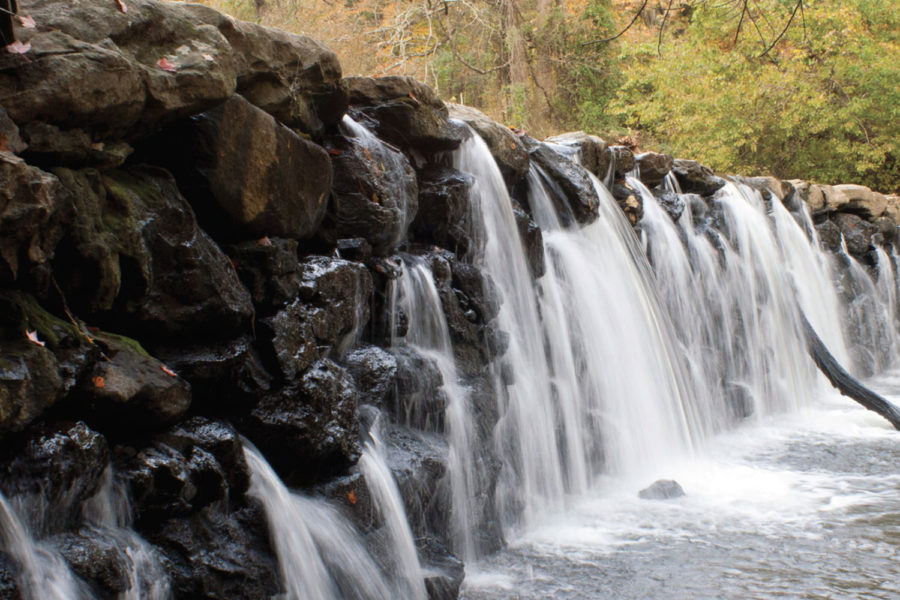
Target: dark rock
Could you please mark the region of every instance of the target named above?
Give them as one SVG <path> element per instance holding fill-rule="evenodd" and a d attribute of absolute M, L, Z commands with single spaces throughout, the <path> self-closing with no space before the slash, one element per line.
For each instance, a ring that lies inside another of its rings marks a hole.
<path fill-rule="evenodd" d="M 615 200 L 616 200 L 633 226 L 640 222 L 643 215 L 643 204 L 640 195 L 628 184 L 623 181 L 616 181 L 613 185 L 610 191 Z"/>
<path fill-rule="evenodd" d="M 769 199 L 770 195 L 776 197 L 780 200 L 788 198 L 794 191 L 793 185 L 787 181 L 783 181 L 771 176 L 760 176 L 756 177 L 742 177 L 738 178 L 739 181 L 760 192 L 765 200 Z"/>
<path fill-rule="evenodd" d="M 0 551 L 0 600 L 23 600 L 18 583 L 19 569 L 18 565 L 12 557 L 5 552 Z"/>
<path fill-rule="evenodd" d="M 676 223 L 686 208 L 686 204 L 682 196 L 669 191 L 664 191 L 655 195 L 659 204 L 669 216 Z"/>
<path fill-rule="evenodd" d="M 448 118 L 449 112 L 446 106 L 429 86 L 410 77 L 400 76 L 388 76 L 379 78 L 359 77 L 345 78 L 349 89 L 351 113 L 358 121 L 368 119 L 374 122 L 374 132 L 378 137 L 402 150 L 416 167 L 423 167 L 435 153 L 455 149 L 467 135 L 462 128 L 451 123 Z"/>
<path fill-rule="evenodd" d="M 137 167 L 126 172 L 112 171 L 103 176 L 92 170 L 74 171 L 58 168 L 57 173 L 75 201 L 76 217 L 68 236 L 60 244 L 67 252 L 57 252 L 53 265 L 56 276 L 78 314 L 95 314 L 99 321 L 141 339 L 153 339 L 166 336 L 189 337 L 208 335 L 219 337 L 237 332 L 247 325 L 253 312 L 249 295 L 238 280 L 227 258 L 205 233 L 197 227 L 193 212 L 181 196 L 172 178 L 163 170 Z"/>
<path fill-rule="evenodd" d="M 715 175 L 711 169 L 694 160 L 675 159 L 673 163 L 672 171 L 675 175 L 681 188 L 684 193 L 694 193 L 704 196 L 712 195 L 726 184 L 725 180 Z"/>
<path fill-rule="evenodd" d="M 68 532 L 52 537 L 52 543 L 69 565 L 74 573 L 83 580 L 90 583 L 95 589 L 99 588 L 102 597 L 113 598 L 119 597 L 131 587 L 129 568 L 131 560 L 112 538 L 103 536 L 99 530 L 84 528 L 77 532 Z"/>
<path fill-rule="evenodd" d="M 468 217 L 469 190 L 474 181 L 472 177 L 457 170 L 445 167 L 436 167 L 419 173 L 419 208 L 411 227 L 411 233 L 416 241 L 433 244 L 452 250 L 461 255 L 466 254 L 470 249 L 471 236 L 469 232 Z"/>
<path fill-rule="evenodd" d="M 80 521 L 82 503 L 97 492 L 109 461 L 109 449 L 105 439 L 82 422 L 41 424 L 30 431 L 22 447 L 11 450 L 16 453 L 3 461 L 0 487 L 7 497 L 18 497 L 27 511 L 33 511 L 28 520 L 35 534 L 57 531 Z"/>
<path fill-rule="evenodd" d="M 14 122 L 9 118 L 8 114 L 4 108 L 0 107 L 0 151 L 5 152 L 10 152 L 14 154 L 19 154 L 28 147 L 22 139 L 18 128 Z"/>
<path fill-rule="evenodd" d="M 248 289 L 258 313 L 261 308 L 271 310 L 293 301 L 299 292 L 300 282 L 300 268 L 297 255 L 298 242 L 292 239 L 274 238 L 264 238 L 260 240 L 244 242 L 226 249 L 244 286 Z"/>
<path fill-rule="evenodd" d="M 326 358 L 313 364 L 297 382 L 264 398 L 244 421 L 244 429 L 249 437 L 260 449 L 283 478 L 290 483 L 309 483 L 339 474 L 355 463 L 359 456 L 357 421 L 357 393 L 350 375 L 343 369 Z"/>
<path fill-rule="evenodd" d="M 673 157 L 669 155 L 650 152 L 646 152 L 636 156 L 635 159 L 638 169 L 639 176 L 642 182 L 649 188 L 655 187 L 663 182 L 666 176 L 671 170 L 674 163 Z"/>
<path fill-rule="evenodd" d="M 0 150 L 0 282 L 8 283 L 18 278 L 20 271 L 29 267 L 46 263 L 52 256 L 57 243 L 64 233 L 60 223 L 68 218 L 68 203 L 56 177 L 28 165 L 20 158 L 9 152 Z"/>
<path fill-rule="evenodd" d="M 235 512 L 229 513 L 207 510 L 191 517 L 170 519 L 150 534 L 150 541 L 157 545 L 166 559 L 166 570 L 172 579 L 174 597 L 213 600 L 231 600 L 238 598 L 249 600 L 269 600 L 280 591 L 278 564 L 271 548 L 266 520 L 262 509 L 255 504 Z"/>
<path fill-rule="evenodd" d="M 427 537 L 416 540 L 417 549 L 423 569 L 427 573 L 425 582 L 429 600 L 453 600 L 458 598 L 460 587 L 465 577 L 465 567 L 462 561 L 449 552 L 437 539 Z"/>
<path fill-rule="evenodd" d="M 598 217 L 599 200 L 593 184 L 586 170 L 546 145 L 527 138 L 525 142 L 531 159 L 539 168 L 539 173 L 547 186 L 560 218 L 564 225 L 574 220 L 583 223 L 589 223 Z"/>
<path fill-rule="evenodd" d="M 452 284 L 454 292 L 464 311 L 472 310 L 476 313 L 476 317 L 480 323 L 487 323 L 496 317 L 500 309 L 500 303 L 499 294 L 492 279 L 479 268 L 469 263 L 454 259 L 450 263 L 452 274 Z M 526 252 L 530 259 L 533 255 L 538 260 L 537 252 L 526 245 Z M 542 253 L 538 264 L 543 271 Z M 525 238 L 526 244 L 534 243 L 533 239 Z M 540 243 L 540 230 L 537 229 L 537 242 Z M 535 236 L 534 231 L 529 231 L 530 236 Z M 534 224 L 529 220 L 529 229 Z"/>
<path fill-rule="evenodd" d="M 120 141 L 94 142 L 89 134 L 82 129 L 62 130 L 55 126 L 39 122 L 30 122 L 23 127 L 22 133 L 28 143 L 28 150 L 22 154 L 31 163 L 46 167 L 63 166 L 76 168 L 87 167 L 95 167 L 99 169 L 107 169 L 120 166 L 132 152 L 132 148 L 127 143 Z"/>
<path fill-rule="evenodd" d="M 631 149 L 625 146 L 609 146 L 612 156 L 612 161 L 614 174 L 617 179 L 622 179 L 635 168 L 636 162 L 634 154 Z"/>
<path fill-rule="evenodd" d="M 840 252 L 841 248 L 841 229 L 834 223 L 830 219 L 816 225 L 816 231 L 820 241 L 825 248 L 832 252 Z"/>
<path fill-rule="evenodd" d="M 395 389 L 394 404 L 391 408 L 395 420 L 406 425 L 427 431 L 443 431 L 447 399 L 443 389 L 443 376 L 434 360 L 424 356 L 407 346 L 398 346 L 390 350 L 396 360 L 397 369 Z"/>
<path fill-rule="evenodd" d="M 264 351 L 271 355 L 272 361 L 276 364 L 282 378 L 289 381 L 294 379 L 321 356 L 306 305 L 298 300 L 283 309 L 271 317 L 260 320 L 258 330 Z"/>
<path fill-rule="evenodd" d="M 578 162 L 588 170 L 602 180 L 607 176 L 612 155 L 606 142 L 597 136 L 586 134 L 582 131 L 570 132 L 547 138 L 545 142 L 570 147 L 578 152 Z"/>
<path fill-rule="evenodd" d="M 383 349 L 376 346 L 366 346 L 355 349 L 344 358 L 344 365 L 353 378 L 359 393 L 359 402 L 380 407 L 385 407 L 389 396 L 393 391 L 397 374 L 397 361 L 394 355 Z"/>
<path fill-rule="evenodd" d="M 519 234 L 523 244 L 530 272 L 533 278 L 537 279 L 545 273 L 543 242 L 542 231 L 526 212 L 515 206 L 513 210 Z"/>
<path fill-rule="evenodd" d="M 364 238 L 345 238 L 337 240 L 336 245 L 337 251 L 339 256 L 344 259 L 356 262 L 363 262 L 368 260 L 372 257 L 373 251 L 371 244 Z"/>
<path fill-rule="evenodd" d="M 471 107 L 455 104 L 449 104 L 450 116 L 465 123 L 470 127 L 484 140 L 496 162 L 503 176 L 508 188 L 512 189 L 523 180 L 528 172 L 530 164 L 530 159 L 521 138 L 503 125 L 496 122 L 480 111 Z"/>
<path fill-rule="evenodd" d="M 839 229 L 842 234 L 848 250 L 851 254 L 861 257 L 868 253 L 873 246 L 873 238 L 878 232 L 877 227 L 870 223 L 853 214 L 840 213 L 833 216 L 832 220 Z"/>
<path fill-rule="evenodd" d="M 159 361 L 152 357 L 138 344 L 132 340 L 108 334 L 99 334 L 94 338 L 103 350 L 103 357 L 82 380 L 77 395 L 78 413 L 99 428 L 112 434 L 121 433 L 123 426 L 131 433 L 137 430 L 151 430 L 175 422 L 186 413 L 191 403 L 191 392 L 189 384 Z"/>
<path fill-rule="evenodd" d="M 898 235 L 898 226 L 891 218 L 884 216 L 873 220 L 873 223 L 876 227 L 886 243 L 889 244 L 897 245 L 900 238 Z"/>
<path fill-rule="evenodd" d="M 680 497 L 685 495 L 683 488 L 675 480 L 658 480 L 645 489 L 641 490 L 638 494 L 641 499 L 656 500 L 662 500 Z"/>
<path fill-rule="evenodd" d="M 376 138 L 360 125 L 351 128 L 347 127 L 342 135 L 333 136 L 327 141 L 334 177 L 331 199 L 325 221 L 320 233 L 331 245 L 341 238 L 363 237 L 370 243 L 375 254 L 385 255 L 402 242 L 418 208 L 418 192 L 415 173 L 404 155 Z"/>

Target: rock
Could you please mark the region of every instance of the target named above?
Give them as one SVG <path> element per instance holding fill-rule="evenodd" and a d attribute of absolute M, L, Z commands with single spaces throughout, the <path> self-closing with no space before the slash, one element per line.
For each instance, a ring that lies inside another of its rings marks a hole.
<path fill-rule="evenodd" d="M 328 155 L 323 148 L 303 138 L 239 95 L 235 95 L 222 105 L 174 126 L 147 144 L 144 150 L 145 158 L 170 169 L 175 175 L 180 188 L 196 209 L 203 227 L 218 239 L 277 237 L 304 239 L 313 236 L 324 217 L 332 184 L 332 168 Z"/>
<path fill-rule="evenodd" d="M 877 227 L 855 215 L 844 213 L 840 213 L 833 216 L 832 220 L 840 230 L 846 244 L 848 252 L 856 256 L 861 257 L 868 253 L 873 246 L 872 238 L 878 233 Z"/>
<path fill-rule="evenodd" d="M 895 225 L 900 225 L 900 197 L 896 196 L 886 196 L 886 206 L 884 216 L 890 219 Z"/>
<path fill-rule="evenodd" d="M 56 246 L 63 234 L 62 222 L 66 221 L 69 213 L 67 200 L 56 177 L 26 164 L 22 159 L 9 152 L 0 150 L 0 282 L 9 283 L 17 279 L 21 270 L 44 264 L 51 259 Z"/>
<path fill-rule="evenodd" d="M 12 55 L 3 57 L 0 63 L 0 103 L 19 126 L 38 121 L 66 130 L 80 128 L 90 132 L 95 142 L 138 136 L 177 118 L 201 112 L 227 99 L 235 91 L 236 75 L 231 46 L 218 30 L 191 17 L 190 12 L 177 5 L 146 0 L 135 0 L 129 3 L 127 15 L 115 3 L 89 2 L 73 4 L 57 0 L 34 0 L 28 4 L 29 13 L 40 26 L 32 29 L 18 29 L 21 42 L 32 44 L 28 62 Z M 169 66 L 165 68 L 158 63 L 164 58 Z"/>
<path fill-rule="evenodd" d="M 28 150 L 22 154 L 31 163 L 48 168 L 63 166 L 75 168 L 88 167 L 95 167 L 99 169 L 107 169 L 120 166 L 132 152 L 131 146 L 121 141 L 94 142 L 89 134 L 82 129 L 62 130 L 55 126 L 40 122 L 30 122 L 23 127 L 22 133 L 28 143 Z"/>
<path fill-rule="evenodd" d="M 111 171 L 102 176 L 94 170 L 74 171 L 59 168 L 56 172 L 75 203 L 75 221 L 61 246 L 67 252 L 58 252 L 53 264 L 55 275 L 75 311 L 81 315 L 95 315 L 97 321 L 110 328 L 147 341 L 170 336 L 193 339 L 204 336 L 222 337 L 242 330 L 249 322 L 253 311 L 249 295 L 238 280 L 226 256 L 197 225 L 193 212 L 181 196 L 172 178 L 166 172 L 152 168 L 134 168 L 127 172 Z"/>
<path fill-rule="evenodd" d="M 797 179 L 788 181 L 794 188 L 799 196 L 807 205 L 811 213 L 815 213 L 825 208 L 825 196 L 820 185 Z"/>
<path fill-rule="evenodd" d="M 283 309 L 271 317 L 261 320 L 259 330 L 261 345 L 277 366 L 282 378 L 289 381 L 294 379 L 316 360 L 321 358 L 312 324 L 309 319 L 307 306 L 298 300 Z"/>
<path fill-rule="evenodd" d="M 547 186 L 561 221 L 565 225 L 575 221 L 582 223 L 589 223 L 598 217 L 599 199 L 589 176 L 584 168 L 568 159 L 544 144 L 528 139 L 526 143 L 531 160 L 540 167 L 539 173 Z"/>
<path fill-rule="evenodd" d="M 830 220 L 825 221 L 815 225 L 817 235 L 823 247 L 828 250 L 836 253 L 841 251 L 841 229 L 835 223 Z"/>
<path fill-rule="evenodd" d="M 7 449 L 13 454 L 3 459 L 0 488 L 7 498 L 19 496 L 21 505 L 33 512 L 26 521 L 32 528 L 39 527 L 35 534 L 57 531 L 81 522 L 81 504 L 98 491 L 104 473 L 109 463 L 109 449 L 105 439 L 82 422 L 55 422 L 33 427 L 25 438 L 23 446 Z"/>
<path fill-rule="evenodd" d="M 444 427 L 444 416 L 448 401 L 443 388 L 443 377 L 435 361 L 419 353 L 409 346 L 402 345 L 390 349 L 391 354 L 395 357 L 397 366 L 394 401 L 389 408 L 397 422 L 426 431 L 442 432 Z"/>
<path fill-rule="evenodd" d="M 453 257 L 450 262 L 453 291 L 464 312 L 474 311 L 477 322 L 486 324 L 496 317 L 500 309 L 500 296 L 492 279 L 479 268 L 469 263 Z M 525 238 L 527 256 L 536 255 L 535 259 L 543 270 L 542 251 L 538 256 L 538 251 L 531 248 L 529 244 L 540 243 L 540 230 L 534 226 L 538 234 L 531 233 L 537 240 Z M 534 223 L 528 219 L 530 229 Z"/>
<path fill-rule="evenodd" d="M 614 198 L 622 209 L 632 226 L 634 226 L 642 220 L 643 212 L 643 206 L 641 198 L 630 185 L 622 181 L 615 181 L 610 191 Z"/>
<path fill-rule="evenodd" d="M 342 473 L 358 459 L 360 450 L 358 441 L 357 418 L 357 393 L 350 375 L 343 369 L 326 358 L 313 364 L 298 381 L 279 391 L 271 393 L 264 398 L 244 421 L 243 429 L 251 440 L 257 445 L 283 479 L 292 484 L 310 483 Z"/>
<path fill-rule="evenodd" d="M 24 600 L 18 586 L 19 567 L 15 560 L 6 552 L 0 551 L 0 599 L 5 600 Z"/>
<path fill-rule="evenodd" d="M 618 179 L 624 179 L 625 175 L 634 170 L 636 164 L 635 157 L 631 149 L 625 146 L 610 146 L 610 150 L 612 155 L 612 161 L 614 173 Z"/>
<path fill-rule="evenodd" d="M 345 134 L 331 137 L 327 142 L 334 172 L 334 181 L 326 218 L 320 233 L 328 243 L 333 244 L 340 238 L 364 237 L 371 245 L 375 254 L 386 255 L 405 239 L 407 230 L 418 210 L 418 191 L 415 173 L 404 155 L 376 138 L 361 126 L 355 125 L 346 127 Z"/>
<path fill-rule="evenodd" d="M 873 220 L 873 223 L 876 227 L 878 231 L 882 236 L 886 244 L 892 244 L 897 247 L 898 241 L 898 226 L 893 220 L 885 216 L 883 216 Z"/>
<path fill-rule="evenodd" d="M 673 163 L 672 171 L 675 175 L 683 192 L 686 193 L 694 193 L 704 196 L 712 195 L 726 184 L 725 180 L 715 175 L 711 169 L 694 160 L 675 159 Z"/>
<path fill-rule="evenodd" d="M 94 338 L 103 350 L 103 357 L 82 380 L 75 400 L 78 404 L 77 415 L 87 419 L 100 429 L 112 434 L 121 433 L 123 426 L 131 434 L 135 431 L 153 430 L 176 421 L 186 413 L 191 403 L 191 392 L 189 384 L 168 367 L 148 354 L 141 346 L 132 340 L 109 334 L 99 334 Z"/>
<path fill-rule="evenodd" d="M 861 185 L 845 184 L 833 186 L 834 189 L 842 193 L 847 197 L 848 201 L 840 210 L 856 214 L 870 221 L 882 216 L 887 208 L 887 198 L 883 195 L 873 191 L 867 187 Z"/>
<path fill-rule="evenodd" d="M 641 499 L 656 500 L 663 500 L 681 497 L 685 495 L 683 488 L 675 480 L 658 480 L 648 487 L 640 491 L 638 495 Z"/>
<path fill-rule="evenodd" d="M 660 206 L 669 216 L 673 222 L 677 222 L 686 208 L 686 204 L 681 195 L 669 191 L 665 191 L 661 193 L 655 193 L 658 202 Z"/>
<path fill-rule="evenodd" d="M 419 188 L 418 211 L 410 227 L 411 236 L 417 241 L 437 245 L 463 255 L 469 251 L 470 237 L 468 220 L 469 191 L 475 179 L 469 175 L 448 167 L 435 167 L 419 172 Z"/>
<path fill-rule="evenodd" d="M 458 598 L 461 585 L 465 577 L 465 567 L 462 561 L 449 552 L 439 541 L 433 538 L 427 537 L 417 539 L 417 549 L 423 569 L 426 573 L 425 582 L 429 600 L 453 600 Z"/>
<path fill-rule="evenodd" d="M 369 404 L 378 407 L 385 407 L 391 394 L 394 390 L 397 373 L 397 361 L 394 355 L 383 349 L 376 346 L 366 346 L 355 349 L 344 358 L 344 365 L 354 380 L 359 393 L 359 402 Z"/>
<path fill-rule="evenodd" d="M 263 238 L 259 240 L 244 242 L 227 248 L 226 251 L 231 259 L 241 281 L 250 293 L 257 312 L 268 313 L 275 309 L 293 301 L 299 292 L 300 284 L 300 268 L 297 254 L 298 244 L 296 240 L 279 238 Z"/>
<path fill-rule="evenodd" d="M 4 108 L 0 107 L 0 152 L 10 152 L 14 154 L 20 154 L 27 148 L 27 144 L 22 140 L 19 130 L 15 123 L 9 118 L 8 114 Z"/>
<path fill-rule="evenodd" d="M 546 142 L 570 147 L 578 151 L 578 162 L 588 170 L 602 180 L 607 176 L 612 156 L 612 152 L 608 150 L 608 143 L 596 136 L 586 134 L 581 131 L 569 132 L 547 138 Z"/>
<path fill-rule="evenodd" d="M 269 600 L 280 592 L 280 577 L 277 560 L 272 551 L 265 515 L 261 507 L 254 505 L 229 513 L 208 510 L 188 518 L 171 518 L 149 534 L 150 539 L 166 557 L 166 572 L 171 576 L 174 598 L 201 598 L 209 600 L 231 600 L 238 598 L 249 600 Z"/>
<path fill-rule="evenodd" d="M 743 177 L 739 179 L 742 182 L 761 193 L 765 199 L 768 199 L 767 193 L 783 201 L 787 199 L 794 191 L 793 185 L 787 181 L 783 181 L 771 176 L 761 176 L 757 177 Z"/>
<path fill-rule="evenodd" d="M 637 166 L 640 179 L 649 189 L 658 186 L 664 181 L 666 176 L 672 169 L 674 162 L 673 156 L 651 152 L 646 152 L 635 156 L 635 161 Z"/>
<path fill-rule="evenodd" d="M 282 123 L 317 137 L 321 136 L 326 126 L 339 123 L 348 106 L 348 96 L 337 55 L 321 43 L 312 38 L 237 20 L 200 4 L 184 4 L 181 9 L 196 18 L 217 28 L 231 46 L 231 56 L 237 76 L 237 92 L 249 101 L 272 115 Z"/>
<path fill-rule="evenodd" d="M 482 138 L 488 147 L 500 170 L 509 189 L 515 188 L 517 184 L 523 180 L 528 172 L 530 163 L 529 157 L 520 137 L 501 124 L 496 122 L 480 111 L 474 108 L 457 104 L 448 104 L 451 118 L 464 122 Z"/>
<path fill-rule="evenodd" d="M 364 262 L 372 258 L 373 248 L 365 238 L 343 238 L 336 241 L 336 245 L 337 255 L 341 258 L 355 262 Z"/>
<path fill-rule="evenodd" d="M 393 145 L 406 153 L 414 167 L 424 167 L 436 153 L 456 149 L 467 135 L 462 128 L 450 122 L 448 108 L 427 85 L 410 77 L 400 76 L 388 76 L 379 78 L 361 77 L 345 77 L 349 90 L 351 109 L 350 113 L 358 121 L 370 120 L 377 137 Z"/>
<path fill-rule="evenodd" d="M 530 273 L 536 279 L 542 276 L 545 272 L 543 241 L 542 231 L 526 212 L 520 208 L 514 207 L 513 211 L 520 237 L 524 247 Z"/>
<path fill-rule="evenodd" d="M 76 532 L 66 532 L 51 538 L 53 544 L 78 577 L 89 583 L 105 597 L 120 597 L 131 588 L 129 564 L 131 560 L 125 553 L 125 549 L 119 547 L 114 539 L 104 536 L 101 531 L 86 527 Z"/>
<path fill-rule="evenodd" d="M 834 186 L 825 185 L 820 187 L 823 193 L 825 204 L 823 212 L 828 213 L 842 210 L 849 202 L 849 199 L 844 192 Z"/>

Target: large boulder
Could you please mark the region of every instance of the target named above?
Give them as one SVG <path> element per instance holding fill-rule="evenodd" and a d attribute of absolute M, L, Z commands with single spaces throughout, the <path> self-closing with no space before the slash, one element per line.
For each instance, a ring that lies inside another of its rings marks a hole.
<path fill-rule="evenodd" d="M 592 182 L 585 168 L 570 160 L 547 145 L 527 138 L 526 143 L 531 160 L 540 167 L 538 172 L 546 185 L 563 224 L 568 224 L 574 221 L 587 224 L 597 218 L 599 207 L 599 198 Z"/>
<path fill-rule="evenodd" d="M 508 128 L 497 122 L 475 108 L 457 104 L 449 104 L 451 118 L 464 122 L 476 132 L 485 142 L 500 170 L 509 189 L 513 189 L 519 182 L 523 180 L 529 169 L 530 162 L 528 153 L 520 137 Z"/>
<path fill-rule="evenodd" d="M 836 186 L 826 185 L 821 186 L 825 205 L 822 212 L 829 213 L 842 210 L 850 201 L 846 194 Z"/>
<path fill-rule="evenodd" d="M 847 250 L 852 254 L 861 257 L 865 256 L 873 246 L 873 236 L 878 233 L 878 227 L 853 214 L 840 213 L 833 216 L 832 220 L 839 229 L 847 246 Z"/>
<path fill-rule="evenodd" d="M 596 136 L 587 134 L 581 131 L 569 132 L 547 138 L 545 142 L 571 148 L 577 152 L 578 162 L 588 170 L 602 180 L 607 176 L 612 157 L 612 153 L 609 149 L 607 142 Z"/>
<path fill-rule="evenodd" d="M 407 230 L 416 215 L 418 204 L 418 191 L 415 173 L 406 157 L 399 151 L 382 142 L 363 127 L 355 123 L 347 123 L 342 134 L 331 137 L 327 143 L 335 176 L 327 215 L 320 233 L 331 245 L 343 238 L 364 238 L 378 255 L 387 254 L 405 239 Z"/>
<path fill-rule="evenodd" d="M 469 212 L 469 191 L 474 181 L 471 176 L 448 167 L 435 167 L 419 172 L 419 208 L 410 228 L 412 237 L 417 241 L 437 245 L 455 252 L 459 255 L 464 255 L 469 251 L 470 238 L 468 218 Z"/>
<path fill-rule="evenodd" d="M 847 184 L 835 185 L 834 188 L 845 195 L 848 201 L 842 208 L 843 211 L 849 212 L 860 216 L 868 220 L 872 221 L 883 215 L 887 207 L 887 199 L 884 195 L 873 191 L 869 188 L 861 185 Z"/>
<path fill-rule="evenodd" d="M 663 182 L 666 176 L 672 169 L 674 162 L 673 157 L 669 155 L 651 152 L 646 152 L 635 156 L 635 159 L 641 181 L 649 188 L 655 187 Z"/>
<path fill-rule="evenodd" d="M 108 328 L 141 338 L 220 336 L 239 331 L 248 324 L 253 311 L 249 295 L 238 280 L 226 256 L 198 226 L 191 208 L 182 197 L 170 175 L 155 168 L 135 168 L 128 171 L 112 171 L 102 175 L 92 170 L 74 171 L 57 168 L 56 173 L 72 197 L 75 207 L 75 220 L 60 246 L 66 252 L 58 252 L 53 263 L 55 275 L 76 313 L 84 316 L 91 315 Z"/>
<path fill-rule="evenodd" d="M 726 184 L 725 180 L 715 175 L 711 169 L 696 161 L 680 159 L 674 159 L 672 170 L 681 188 L 684 193 L 694 193 L 703 196 L 712 195 Z"/>

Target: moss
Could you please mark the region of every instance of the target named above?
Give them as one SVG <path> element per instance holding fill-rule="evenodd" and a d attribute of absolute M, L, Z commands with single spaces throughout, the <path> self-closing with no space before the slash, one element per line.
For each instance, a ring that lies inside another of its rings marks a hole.
<path fill-rule="evenodd" d="M 17 309 L 21 316 L 21 335 L 25 336 L 26 331 L 36 331 L 40 340 L 46 343 L 52 348 L 58 348 L 64 345 L 66 338 L 85 340 L 89 339 L 86 333 L 79 327 L 50 313 L 41 306 L 34 297 L 20 292 L 5 292 L 0 297 Z"/>
<path fill-rule="evenodd" d="M 110 347 L 119 347 L 148 358 L 153 358 L 140 343 L 140 342 L 132 338 L 127 337 L 123 335 L 106 332 L 100 332 L 95 337 L 96 340 Z"/>

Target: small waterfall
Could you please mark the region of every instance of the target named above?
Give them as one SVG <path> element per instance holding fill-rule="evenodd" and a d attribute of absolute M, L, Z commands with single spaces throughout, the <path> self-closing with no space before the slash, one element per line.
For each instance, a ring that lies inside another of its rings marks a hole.
<path fill-rule="evenodd" d="M 285 600 L 336 600 L 340 598 L 357 598 L 361 600 L 391 600 L 398 597 L 366 550 L 358 533 L 338 512 L 323 502 L 291 493 L 257 450 L 245 441 L 245 457 L 252 473 L 249 493 L 263 504 L 279 561 Z"/>
<path fill-rule="evenodd" d="M 448 400 L 445 417 L 445 432 L 449 443 L 448 474 L 451 497 L 451 511 L 450 520 L 455 551 L 466 561 L 474 560 L 478 553 L 474 537 L 477 510 L 473 503 L 483 477 L 475 458 L 476 434 L 468 390 L 462 385 L 455 364 L 449 330 L 431 271 L 422 259 L 408 256 L 404 258 L 402 277 L 394 284 L 397 295 L 394 305 L 408 316 L 409 322 L 404 342 L 421 355 L 433 361 L 442 375 L 444 392 Z"/>
<path fill-rule="evenodd" d="M 52 548 L 33 539 L 22 521 L 4 497 L 0 494 L 0 537 L 2 537 L 4 549 L 14 558 L 20 569 L 18 580 L 20 591 L 26 600 L 65 600 L 88 599 L 93 597 L 82 582 L 72 573 L 64 559 Z"/>
<path fill-rule="evenodd" d="M 427 596 L 422 570 L 419 562 L 415 545 L 399 490 L 384 456 L 384 449 L 378 429 L 380 419 L 376 419 L 369 431 L 369 438 L 366 442 L 359 464 L 368 486 L 376 509 L 385 525 L 390 543 L 394 550 L 394 566 L 393 571 L 396 575 L 392 579 L 396 580 L 402 597 L 411 600 L 426 600 Z"/>

